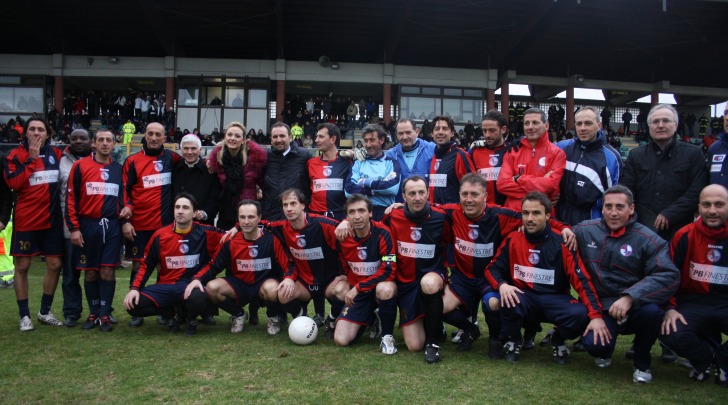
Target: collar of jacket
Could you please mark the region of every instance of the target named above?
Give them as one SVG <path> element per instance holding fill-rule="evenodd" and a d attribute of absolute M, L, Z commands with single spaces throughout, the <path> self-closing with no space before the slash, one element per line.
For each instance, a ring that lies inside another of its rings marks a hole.
<path fill-rule="evenodd" d="M 619 229 L 615 231 L 610 230 L 607 226 L 605 221 L 603 217 L 601 219 L 601 223 L 607 231 L 610 231 L 609 237 L 618 238 L 626 233 L 627 229 L 632 227 L 637 221 L 637 213 L 635 212 L 630 218 L 624 226 Z"/>
<path fill-rule="evenodd" d="M 526 136 L 523 136 L 520 141 L 524 147 L 528 148 L 528 150 L 537 149 L 539 149 L 550 143 L 550 141 L 548 135 L 548 131 L 545 131 L 538 140 L 535 146 L 536 147 L 531 146 L 531 145 Z"/>
<path fill-rule="evenodd" d="M 547 240 L 551 233 L 551 226 L 547 221 L 544 229 L 534 234 L 530 234 L 524 230 L 525 237 L 529 243 L 536 244 L 542 244 Z"/>
<path fill-rule="evenodd" d="M 675 149 L 675 145 L 679 141 L 676 133 L 671 140 L 666 146 L 663 151 L 658 144 L 654 142 L 650 136 L 649 140 L 649 144 L 654 152 L 662 152 L 666 155 L 671 156 Z"/>
<path fill-rule="evenodd" d="M 435 155 L 437 158 L 441 158 L 455 146 L 455 142 L 454 141 L 450 141 L 447 143 L 442 145 L 438 145 L 435 150 Z"/>
<path fill-rule="evenodd" d="M 593 141 L 585 143 L 580 141 L 577 136 L 575 141 L 581 150 L 590 150 L 600 148 L 605 142 L 605 138 L 602 130 L 599 130 L 596 137 Z"/>

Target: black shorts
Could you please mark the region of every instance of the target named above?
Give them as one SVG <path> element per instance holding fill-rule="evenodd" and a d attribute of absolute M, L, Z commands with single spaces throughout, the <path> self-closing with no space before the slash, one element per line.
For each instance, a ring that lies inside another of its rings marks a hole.
<path fill-rule="evenodd" d="M 62 226 L 42 230 L 26 231 L 20 231 L 14 228 L 12 239 L 12 244 L 10 252 L 11 256 L 35 256 L 39 255 L 54 256 L 63 256 L 65 248 L 64 243 L 63 230 Z"/>
<path fill-rule="evenodd" d="M 183 283 L 169 284 L 155 284 L 144 288 L 140 290 L 140 294 L 144 295 L 153 301 L 157 308 L 162 308 L 171 307 L 179 303 L 183 302 L 184 292 L 189 282 L 181 282 Z"/>
<path fill-rule="evenodd" d="M 478 277 L 471 279 L 461 274 L 459 271 L 456 270 L 451 272 L 449 283 L 450 290 L 454 294 L 464 307 L 466 311 L 470 311 L 473 308 L 477 308 L 485 293 L 492 289 L 492 287 L 484 277 Z"/>
<path fill-rule="evenodd" d="M 100 267 L 110 267 L 114 268 L 120 263 L 121 233 L 120 223 L 118 219 L 101 220 L 97 219 L 79 219 L 80 230 L 84 241 L 84 247 L 73 247 L 77 252 L 78 261 L 76 263 L 76 269 L 81 270 L 99 270 Z"/>
<path fill-rule="evenodd" d="M 325 298 L 325 293 L 328 288 L 335 279 L 337 277 L 334 277 L 329 280 L 323 283 L 319 284 L 308 284 L 301 280 L 296 281 L 301 284 L 308 289 L 312 299 L 316 299 L 318 297 Z"/>
<path fill-rule="evenodd" d="M 424 307 L 421 296 L 420 280 L 409 283 L 397 283 L 397 299 L 400 312 L 400 319 L 399 326 L 402 327 L 413 323 L 424 316 Z"/>
<path fill-rule="evenodd" d="M 242 307 L 255 300 L 259 296 L 260 289 L 264 282 L 271 278 L 263 279 L 252 285 L 248 284 L 237 278 L 232 276 L 228 276 L 220 278 L 223 280 L 231 287 L 235 295 L 236 304 Z"/>
<path fill-rule="evenodd" d="M 141 261 L 144 255 L 144 252 L 147 245 L 155 231 L 153 230 L 146 230 L 142 231 L 136 231 L 136 235 L 133 242 L 126 239 L 126 251 L 128 259 L 134 261 Z"/>
<path fill-rule="evenodd" d="M 372 321 L 374 312 L 378 307 L 378 303 L 376 299 L 376 293 L 374 289 L 369 291 L 358 293 L 354 300 L 354 304 L 351 306 L 345 306 L 342 310 L 338 320 L 344 320 L 353 323 L 365 326 L 369 325 Z"/>

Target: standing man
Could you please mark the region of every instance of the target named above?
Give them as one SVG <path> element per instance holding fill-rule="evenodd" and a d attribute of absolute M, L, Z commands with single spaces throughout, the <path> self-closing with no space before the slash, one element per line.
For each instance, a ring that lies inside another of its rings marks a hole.
<path fill-rule="evenodd" d="M 505 204 L 506 196 L 499 192 L 497 188 L 497 182 L 505 154 L 508 150 L 510 143 L 506 142 L 504 138 L 508 132 L 508 122 L 500 111 L 496 110 L 490 110 L 483 117 L 481 125 L 485 143 L 485 148 L 471 149 L 470 152 L 474 165 L 478 174 L 482 176 L 487 183 L 487 203 L 492 205 L 494 204 L 502 206 Z"/>
<path fill-rule="evenodd" d="M 364 128 L 363 140 L 367 153 L 366 160 L 355 162 L 347 179 L 344 187 L 347 197 L 353 194 L 361 194 L 369 197 L 373 205 L 373 219 L 379 221 L 383 218 L 385 209 L 395 202 L 395 196 L 399 189 L 400 177 L 400 167 L 398 162 L 386 156 L 383 151 L 383 147 L 387 134 L 379 125 L 373 124 Z"/>
<path fill-rule="evenodd" d="M 280 333 L 280 323 L 276 318 L 279 312 L 277 292 L 279 282 L 284 272 L 292 272 L 293 263 L 286 254 L 285 248 L 278 238 L 271 233 L 262 231 L 258 226 L 261 220 L 260 204 L 253 200 L 242 200 L 238 205 L 238 219 L 242 232 L 237 233 L 223 244 L 213 260 L 199 271 L 185 290 L 184 299 L 202 303 L 209 301 L 231 314 L 231 333 L 240 333 L 243 329 L 245 318 L 243 307 L 257 297 L 266 302 L 268 314 L 267 331 L 271 336 Z M 215 278 L 223 269 L 228 270 L 225 277 Z"/>
<path fill-rule="evenodd" d="M 437 145 L 430 165 L 429 202 L 441 204 L 459 202 L 459 183 L 461 178 L 468 173 L 474 172 L 475 167 L 470 156 L 465 151 L 458 147 L 452 139 L 455 133 L 454 121 L 448 116 L 438 116 L 433 119 L 433 140 Z"/>
<path fill-rule="evenodd" d="M 221 190 L 220 183 L 215 175 L 209 172 L 203 159 L 200 159 L 201 143 L 200 139 L 195 135 L 188 134 L 183 137 L 180 144 L 183 159 L 175 165 L 172 177 L 173 194 L 178 195 L 183 192 L 191 194 L 197 201 L 201 209 L 196 212 L 194 220 L 212 226 L 217 215 Z"/>
<path fill-rule="evenodd" d="M 397 288 L 394 282 L 396 265 L 396 259 L 393 241 L 388 228 L 380 223 L 371 220 L 372 212 L 372 204 L 367 198 L 359 194 L 354 194 L 346 200 L 347 219 L 355 234 L 337 243 L 339 255 L 350 288 L 345 297 L 345 306 L 341 313 L 333 339 L 338 346 L 348 346 L 359 336 L 362 328 L 370 324 L 376 309 L 381 320 L 382 333 L 381 350 L 384 354 L 391 355 L 397 352 L 393 334 L 397 306 L 396 299 Z"/>
<path fill-rule="evenodd" d="M 136 132 L 136 128 L 131 119 L 128 119 L 126 123 L 122 126 L 123 138 L 123 142 L 124 144 L 128 144 L 132 142 L 133 137 Z"/>
<path fill-rule="evenodd" d="M 408 118 L 400 118 L 396 123 L 396 129 L 397 145 L 385 152 L 387 157 L 397 161 L 399 163 L 401 174 L 401 180 L 400 184 L 407 178 L 413 175 L 417 175 L 422 177 L 427 181 L 429 177 L 430 166 L 436 145 L 418 137 L 419 132 L 414 121 Z M 402 202 L 403 191 L 401 185 L 396 197 L 396 202 Z"/>
<path fill-rule="evenodd" d="M 280 195 L 285 189 L 296 188 L 304 194 L 304 201 L 310 200 L 310 181 L 306 167 L 306 163 L 311 157 L 306 150 L 299 148 L 297 143 L 292 141 L 289 126 L 282 122 L 276 122 L 271 128 L 271 147 L 268 154 L 263 183 L 261 187 L 263 195 L 261 201 L 261 207 L 263 211 L 263 218 L 270 221 L 283 220 L 285 217 L 281 208 Z"/>
<path fill-rule="evenodd" d="M 156 315 L 160 315 L 170 320 L 168 326 L 170 333 L 179 331 L 179 321 L 175 316 L 175 305 L 185 305 L 187 315 L 184 333 L 188 335 L 195 335 L 197 328 L 196 316 L 204 314 L 205 301 L 184 299 L 185 289 L 192 279 L 211 258 L 210 252 L 215 251 L 223 232 L 213 227 L 193 222 L 194 215 L 198 208 L 194 197 L 184 192 L 174 200 L 174 223 L 153 232 L 145 251 L 139 271 L 132 280 L 130 289 L 123 301 L 125 308 L 133 318 L 141 318 Z M 156 284 L 147 287 L 146 284 L 152 273 L 158 266 L 159 272 Z"/>
<path fill-rule="evenodd" d="M 622 168 L 622 159 L 619 153 L 605 142 L 605 137 L 601 130 L 602 124 L 599 120 L 599 116 L 593 107 L 583 107 L 575 115 L 576 138 L 561 141 L 556 145 L 566 153 L 566 168 L 560 184 L 560 195 L 557 210 L 557 218 L 570 225 L 575 225 L 585 220 L 600 218 L 602 209 L 602 198 L 605 190 L 618 183 Z"/>
<path fill-rule="evenodd" d="M 603 127 L 605 129 L 608 131 L 611 129 L 610 119 L 611 119 L 612 114 L 608 106 L 605 106 L 601 112 L 600 114 Z"/>
<path fill-rule="evenodd" d="M 648 114 L 648 122 L 650 134 L 650 142 L 631 151 L 628 155 L 620 182 L 634 193 L 634 197 L 637 220 L 666 240 L 670 240 L 677 230 L 693 221 L 693 216 L 700 192 L 707 183 L 707 174 L 705 168 L 705 158 L 700 148 L 694 145 L 679 141 L 676 134 L 678 114 L 674 107 L 667 104 L 660 104 L 653 107 Z"/>
<path fill-rule="evenodd" d="M 500 193 L 506 196 L 505 207 L 515 211 L 521 211 L 521 200 L 529 191 L 537 191 L 546 194 L 552 201 L 559 196 L 559 187 L 566 165 L 566 156 L 564 152 L 549 141 L 548 134 L 549 125 L 546 121 L 546 114 L 538 108 L 532 108 L 525 111 L 524 116 L 524 126 L 525 136 L 519 141 L 515 141 L 511 149 L 505 154 L 503 164 L 497 180 L 497 187 Z"/>
<path fill-rule="evenodd" d="M 102 332 L 112 332 L 111 309 L 116 286 L 115 269 L 120 263 L 121 239 L 121 227 L 119 218 L 124 202 L 122 178 L 122 166 L 111 159 L 116 139 L 110 130 L 98 130 L 94 137 L 95 153 L 74 163 L 68 179 L 66 201 L 66 224 L 70 233 L 70 241 L 76 248 L 73 256 L 77 259 L 75 265 L 77 270 L 84 271 L 85 279 L 84 284 L 89 311 L 89 315 L 83 329 L 91 329 L 99 324 Z"/>
<path fill-rule="evenodd" d="M 728 257 L 728 230 L 725 225 L 728 218 L 728 190 L 721 185 L 709 185 L 701 191 L 698 209 L 701 218 L 680 229 L 671 242 L 671 251 L 674 262 L 681 272 L 681 280 L 679 289 L 668 305 L 662 325 L 662 335 L 659 339 L 679 355 L 688 358 L 693 368 L 688 377 L 698 381 L 705 381 L 711 377 L 711 363 L 716 365 L 715 383 L 728 388 L 728 343 L 720 344 L 720 335 L 728 333 Z M 717 346 L 712 340 L 715 335 L 719 337 Z"/>
<path fill-rule="evenodd" d="M 80 273 L 76 268 L 78 258 L 75 255 L 76 251 L 73 247 L 70 238 L 70 233 L 65 220 L 63 224 L 64 232 L 64 243 L 65 247 L 62 268 L 62 283 L 64 324 L 69 327 L 75 327 L 81 316 L 83 293 L 79 282 Z M 78 160 L 90 155 L 92 146 L 90 135 L 85 129 L 75 129 L 69 136 L 70 144 L 64 151 L 60 161 L 59 170 L 60 190 L 60 201 L 62 212 L 66 214 L 66 198 L 68 181 L 72 166 Z"/>
<path fill-rule="evenodd" d="M 623 125 L 624 133 L 625 135 L 629 135 L 630 122 L 632 121 L 632 115 L 629 111 L 629 109 L 626 109 L 624 114 L 622 116 Z"/>
<path fill-rule="evenodd" d="M 728 164 L 726 164 L 726 157 L 728 157 L 728 103 L 726 103 L 726 107 L 723 113 L 723 132 L 718 135 L 718 140 L 711 145 L 708 150 L 708 164 L 710 180 L 710 184 L 720 184 L 727 188 L 728 188 Z"/>
<path fill-rule="evenodd" d="M 146 128 L 142 150 L 128 157 L 124 163 L 123 172 L 123 181 L 125 188 L 125 205 L 119 216 L 122 221 L 122 232 L 127 241 L 127 254 L 133 262 L 130 282 L 133 283 L 139 270 L 144 251 L 154 232 L 173 223 L 173 201 L 172 172 L 174 167 L 181 159 L 179 155 L 164 148 L 165 130 L 160 123 L 149 123 Z M 129 325 L 133 327 L 140 326 L 144 319 L 133 315 Z"/>
<path fill-rule="evenodd" d="M 679 272 L 670 259 L 667 242 L 636 220 L 633 193 L 623 185 L 616 185 L 605 191 L 603 199 L 603 218 L 586 221 L 573 228 L 577 238 L 580 253 L 602 304 L 604 320 L 613 340 L 598 342 L 594 333 L 587 331 L 582 341 L 583 346 L 595 359 L 596 366 L 603 368 L 610 366 L 618 334 L 635 334 L 634 345 L 634 363 L 633 382 L 648 383 L 652 380 L 650 350 L 658 336 L 663 313 L 661 308 L 676 291 L 679 283 Z"/>
<path fill-rule="evenodd" d="M 51 146 L 47 122 L 38 117 L 31 117 L 25 123 L 23 140 L 19 146 L 8 153 L 4 160 L 4 176 L 9 187 L 17 193 L 17 199 L 13 217 L 14 229 L 11 253 L 15 262 L 15 289 L 20 318 L 20 331 L 28 331 L 34 329 L 28 304 L 28 273 L 32 256 L 46 255 L 46 272 L 43 278 L 43 292 L 40 309 L 37 318 L 41 323 L 56 326 L 64 325 L 50 312 L 62 265 L 63 245 L 63 221 L 59 199 L 58 182 L 61 151 Z"/>
<path fill-rule="evenodd" d="M 309 177 L 311 181 L 311 201 L 309 205 L 309 213 L 331 217 L 340 221 L 345 217 L 344 205 L 346 200 L 344 184 L 350 173 L 352 165 L 351 160 L 340 157 L 336 145 L 340 137 L 340 131 L 336 125 L 328 123 L 318 124 L 315 142 L 321 156 L 309 159 L 306 164 Z"/>

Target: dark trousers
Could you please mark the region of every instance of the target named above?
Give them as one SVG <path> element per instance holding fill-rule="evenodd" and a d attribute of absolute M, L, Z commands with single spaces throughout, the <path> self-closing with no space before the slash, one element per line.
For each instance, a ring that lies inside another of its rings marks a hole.
<path fill-rule="evenodd" d="M 83 310 L 82 301 L 83 297 L 80 282 L 80 271 L 76 270 L 76 253 L 69 239 L 64 239 L 65 254 L 62 261 L 62 276 L 63 312 L 64 318 L 74 317 L 79 319 Z"/>

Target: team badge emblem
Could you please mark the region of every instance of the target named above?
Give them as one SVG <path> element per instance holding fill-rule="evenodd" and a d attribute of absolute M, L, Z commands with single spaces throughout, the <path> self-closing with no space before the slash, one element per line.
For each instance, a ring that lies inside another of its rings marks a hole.
<path fill-rule="evenodd" d="M 546 166 L 546 159 L 545 157 L 541 157 L 538 162 L 539 166 L 544 167 Z"/>
<path fill-rule="evenodd" d="M 49 156 L 48 160 L 51 165 L 54 165 L 55 163 L 55 159 L 52 155 L 50 156 Z"/>
<path fill-rule="evenodd" d="M 421 233 L 419 230 L 415 229 L 410 233 L 411 240 L 418 241 L 421 239 Z"/>
<path fill-rule="evenodd" d="M 494 167 L 498 165 L 499 163 L 499 161 L 498 156 L 492 155 L 494 156 L 490 156 L 489 161 L 489 165 Z"/>
<path fill-rule="evenodd" d="M 435 163 L 434 170 L 437 171 L 439 169 L 441 160 L 439 159 L 437 159 Z"/>
<path fill-rule="evenodd" d="M 332 171 L 330 167 L 325 167 L 323 170 L 323 175 L 327 177 L 331 175 L 332 173 Z"/>
<path fill-rule="evenodd" d="M 304 248 L 306 245 L 306 241 L 304 237 L 299 237 L 296 242 L 299 247 Z"/>
<path fill-rule="evenodd" d="M 632 255 L 633 251 L 633 250 L 632 246 L 628 244 L 625 244 L 620 247 L 620 252 L 623 256 L 627 257 Z"/>
<path fill-rule="evenodd" d="M 186 254 L 189 250 L 189 246 L 186 244 L 184 243 L 180 245 L 179 249 L 181 253 Z"/>
<path fill-rule="evenodd" d="M 254 258 L 257 257 L 258 253 L 258 249 L 254 248 L 250 248 L 249 253 L 250 257 Z"/>
<path fill-rule="evenodd" d="M 725 159 L 726 155 L 724 154 L 718 154 L 713 156 L 712 161 L 714 163 L 722 163 Z"/>
<path fill-rule="evenodd" d="M 478 230 L 476 229 L 470 229 L 470 232 L 469 230 L 468 235 L 471 240 L 475 240 L 478 238 L 479 234 Z"/>
<path fill-rule="evenodd" d="M 154 163 L 154 167 L 157 172 L 161 172 L 163 168 L 163 163 L 160 161 L 155 161 Z"/>
<path fill-rule="evenodd" d="M 364 250 L 359 250 L 357 254 L 358 258 L 361 260 L 366 260 L 367 256 L 367 252 Z"/>
<path fill-rule="evenodd" d="M 105 181 L 109 179 L 110 176 L 109 176 L 108 172 L 104 171 L 101 171 L 100 178 L 101 176 L 101 179 L 105 180 Z"/>
<path fill-rule="evenodd" d="M 715 249 L 709 249 L 707 253 L 707 258 L 711 263 L 715 263 L 721 259 L 721 252 Z"/>
<path fill-rule="evenodd" d="M 539 263 L 540 259 L 539 254 L 534 252 L 531 252 L 528 257 L 528 261 L 533 265 L 535 265 Z"/>

